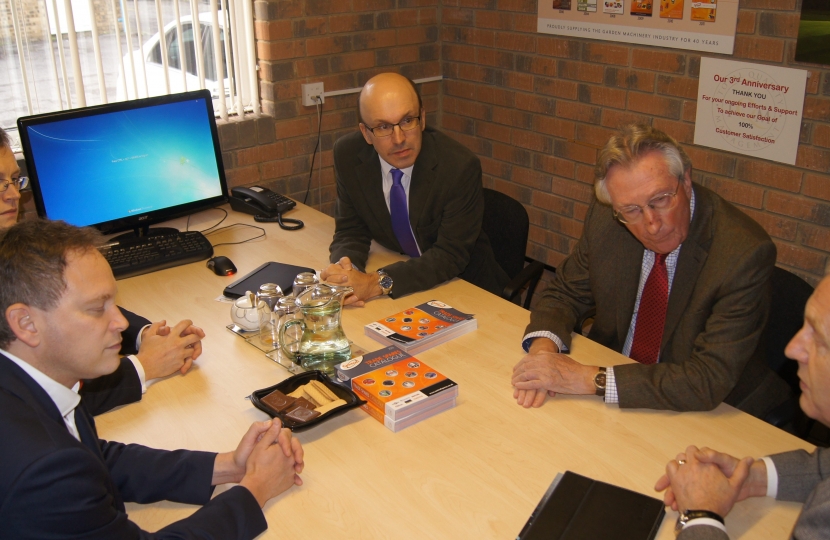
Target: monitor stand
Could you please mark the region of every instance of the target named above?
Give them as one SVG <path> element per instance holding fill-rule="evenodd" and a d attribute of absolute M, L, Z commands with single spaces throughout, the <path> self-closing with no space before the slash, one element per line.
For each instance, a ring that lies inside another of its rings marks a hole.
<path fill-rule="evenodd" d="M 150 237 L 154 236 L 175 234 L 179 233 L 179 230 L 175 228 L 165 227 L 159 227 L 151 228 L 147 225 L 142 227 L 138 227 L 131 231 L 112 238 L 110 241 L 115 242 L 129 241 L 144 237 Z"/>

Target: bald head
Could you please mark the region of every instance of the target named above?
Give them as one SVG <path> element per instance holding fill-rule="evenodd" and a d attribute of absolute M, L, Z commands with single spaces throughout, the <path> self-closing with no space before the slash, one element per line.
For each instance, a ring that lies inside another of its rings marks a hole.
<path fill-rule="evenodd" d="M 361 122 L 359 126 L 366 142 L 374 147 L 380 157 L 396 168 L 404 169 L 414 164 L 420 152 L 422 140 L 422 132 L 425 126 L 425 115 L 420 97 L 413 83 L 408 79 L 396 73 L 384 73 L 371 78 L 364 86 L 360 94 L 359 103 Z M 383 134 L 392 125 L 392 133 L 381 137 L 377 133 Z M 400 125 L 406 125 L 407 129 L 401 129 Z"/>
<path fill-rule="evenodd" d="M 364 101 L 370 102 L 378 99 L 382 100 L 386 98 L 393 99 L 400 99 L 408 93 L 407 99 L 416 99 L 419 111 L 422 107 L 422 102 L 421 97 L 414 83 L 409 79 L 399 74 L 390 72 L 377 75 L 366 82 L 359 95 L 359 113 L 360 121 L 364 123 Z"/>

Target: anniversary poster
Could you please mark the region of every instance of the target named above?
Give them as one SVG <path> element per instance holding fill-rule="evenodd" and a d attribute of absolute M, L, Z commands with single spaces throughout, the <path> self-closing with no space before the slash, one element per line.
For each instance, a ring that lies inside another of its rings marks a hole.
<path fill-rule="evenodd" d="M 733 54 L 739 0 L 538 0 L 538 32 L 569 36 L 725 54 Z"/>
<path fill-rule="evenodd" d="M 795 69 L 702 57 L 701 62 L 694 144 L 701 145 L 788 164 L 795 164 L 801 127 L 801 120 L 808 71 Z"/>

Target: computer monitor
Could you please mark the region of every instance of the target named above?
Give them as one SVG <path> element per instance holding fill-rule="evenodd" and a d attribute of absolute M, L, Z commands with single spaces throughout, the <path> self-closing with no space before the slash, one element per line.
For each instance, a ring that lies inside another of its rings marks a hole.
<path fill-rule="evenodd" d="M 45 218 L 65 221 L 76 226 L 94 226 L 106 234 L 133 229 L 136 235 L 154 234 L 149 225 L 217 206 L 227 201 L 227 188 L 211 96 L 207 90 L 122 102 L 20 118 L 18 127 L 38 215 Z"/>

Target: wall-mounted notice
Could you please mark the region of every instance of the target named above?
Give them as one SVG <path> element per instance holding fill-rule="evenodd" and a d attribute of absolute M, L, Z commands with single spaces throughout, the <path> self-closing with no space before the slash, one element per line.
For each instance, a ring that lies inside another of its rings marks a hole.
<path fill-rule="evenodd" d="M 773 66 L 747 63 L 702 57 L 701 62 L 694 143 L 705 146 L 789 164 L 795 164 L 800 133 L 802 112 L 808 71 Z"/>
<path fill-rule="evenodd" d="M 738 0 L 538 0 L 538 32 L 570 36 L 725 54 L 733 54 L 738 8 Z"/>

